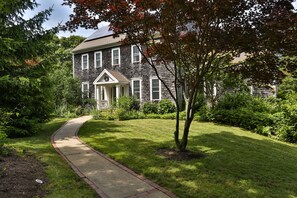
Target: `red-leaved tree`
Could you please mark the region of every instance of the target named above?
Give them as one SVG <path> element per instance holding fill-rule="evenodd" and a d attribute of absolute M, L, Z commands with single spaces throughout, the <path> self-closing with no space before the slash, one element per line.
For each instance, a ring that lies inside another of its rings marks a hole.
<path fill-rule="evenodd" d="M 231 62 L 233 57 L 243 53 L 247 54 L 246 61 L 232 66 L 228 70 L 240 72 L 245 76 L 261 82 L 268 83 L 282 77 L 278 63 L 280 57 L 296 53 L 297 17 L 292 4 L 293 0 L 65 0 L 65 5 L 74 6 L 74 13 L 67 24 L 67 28 L 73 30 L 80 26 L 88 28 L 96 28 L 100 22 L 105 21 L 110 23 L 110 28 L 117 34 L 126 34 L 126 38 L 123 42 L 127 44 L 139 44 L 146 47 L 140 48 L 144 61 L 154 69 L 158 77 L 171 95 L 177 106 L 180 106 L 180 101 L 176 94 L 181 90 L 185 101 L 186 111 L 186 118 L 181 139 L 180 132 L 179 109 L 176 115 L 176 128 L 174 134 L 176 147 L 180 151 L 185 151 L 188 143 L 189 130 L 194 116 L 194 103 L 199 90 L 199 86 L 203 81 L 217 72 L 226 69 L 226 61 Z M 170 89 L 172 82 L 169 83 L 159 75 L 159 66 L 155 66 L 157 61 L 174 79 L 174 90 Z M 152 62 L 153 57 L 158 59 Z"/>

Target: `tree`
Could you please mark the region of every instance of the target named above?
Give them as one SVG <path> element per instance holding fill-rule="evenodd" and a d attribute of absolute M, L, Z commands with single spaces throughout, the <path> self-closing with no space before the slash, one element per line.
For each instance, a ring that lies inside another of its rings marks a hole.
<path fill-rule="evenodd" d="M 155 71 L 157 76 L 170 93 L 177 106 L 181 103 L 177 94 L 181 89 L 186 107 L 186 117 L 181 140 L 179 133 L 179 109 L 176 115 L 176 128 L 174 134 L 176 147 L 180 151 L 185 151 L 188 143 L 189 130 L 194 116 L 194 103 L 201 84 L 215 73 L 222 70 L 226 71 L 241 72 L 252 79 L 266 83 L 283 76 L 278 67 L 279 57 L 288 54 L 296 53 L 296 38 L 297 18 L 292 5 L 293 0 L 237 0 L 233 1 L 227 0 L 195 0 L 191 1 L 177 0 L 116 0 L 112 1 L 104 0 L 93 1 L 81 0 L 65 0 L 65 5 L 75 5 L 74 12 L 67 24 L 68 28 L 73 30 L 79 26 L 83 26 L 87 28 L 96 28 L 100 22 L 105 21 L 110 22 L 110 28 L 117 34 L 126 34 L 126 38 L 122 41 L 127 44 L 139 44 L 146 47 L 139 47 L 144 59 Z M 157 62 L 161 62 L 163 67 L 174 79 L 174 91 L 169 90 L 172 82 L 166 82 L 159 73 L 159 68 L 151 58 L 157 57 Z M 247 59 L 227 69 L 223 63 L 228 59 L 230 63 L 233 57 L 242 53 L 246 53 Z"/>
<path fill-rule="evenodd" d="M 9 1 L 0 1 L 0 82 L 1 98 L 0 102 L 1 120 L 3 124 L 10 125 L 12 122 L 20 126 L 25 123 L 16 121 L 16 120 L 21 119 L 28 124 L 33 119 L 41 121 L 47 118 L 52 109 L 49 79 L 47 74 L 51 64 L 51 60 L 47 56 L 50 52 L 50 48 L 48 44 L 51 39 L 55 29 L 49 30 L 44 30 L 42 25 L 48 18 L 51 12 L 51 9 L 46 10 L 39 13 L 31 19 L 26 20 L 22 17 L 26 9 L 33 9 L 38 6 L 34 0 L 13 0 Z M 9 120 L 7 124 L 7 119 L 2 118 L 8 116 Z"/>
<path fill-rule="evenodd" d="M 59 38 L 55 36 L 51 44 L 55 52 L 53 55 L 54 62 L 53 69 L 50 73 L 50 78 L 52 82 L 53 86 L 54 103 L 56 108 L 62 106 L 68 107 L 81 105 L 81 94 L 80 83 L 77 78 L 73 78 L 72 69 L 72 55 L 71 50 L 83 41 L 86 38 L 79 36 L 71 36 L 67 38 L 65 37 Z"/>

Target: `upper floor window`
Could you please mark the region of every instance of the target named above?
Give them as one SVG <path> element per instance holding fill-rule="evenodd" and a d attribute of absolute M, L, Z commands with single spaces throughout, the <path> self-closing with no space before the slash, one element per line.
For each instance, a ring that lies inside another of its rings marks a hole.
<path fill-rule="evenodd" d="M 141 54 L 137 45 L 132 45 L 131 48 L 131 57 L 132 63 L 139 63 L 141 60 Z"/>
<path fill-rule="evenodd" d="M 132 93 L 139 101 L 141 98 L 141 80 L 139 79 L 133 79 L 132 82 Z"/>
<path fill-rule="evenodd" d="M 83 54 L 81 57 L 82 70 L 83 69 L 88 69 L 89 67 L 89 61 L 88 54 Z"/>
<path fill-rule="evenodd" d="M 82 97 L 84 98 L 88 98 L 89 96 L 89 82 L 82 82 Z"/>
<path fill-rule="evenodd" d="M 156 78 L 152 78 L 150 82 L 150 91 L 151 95 L 150 93 L 151 99 L 152 101 L 157 100 L 161 100 L 161 87 L 160 80 Z"/>
<path fill-rule="evenodd" d="M 120 48 L 115 48 L 113 49 L 112 50 L 112 65 L 120 65 Z"/>
<path fill-rule="evenodd" d="M 102 67 L 102 53 L 100 50 L 99 52 L 95 52 L 94 55 L 94 62 L 95 68 Z"/>

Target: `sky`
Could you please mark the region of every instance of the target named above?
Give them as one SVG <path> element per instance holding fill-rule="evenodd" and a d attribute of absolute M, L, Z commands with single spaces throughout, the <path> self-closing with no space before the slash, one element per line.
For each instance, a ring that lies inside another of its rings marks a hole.
<path fill-rule="evenodd" d="M 39 11 L 41 11 L 48 8 L 53 7 L 53 11 L 48 21 L 44 23 L 44 28 L 48 29 L 54 26 L 56 26 L 60 23 L 62 24 L 66 23 L 69 19 L 69 16 L 72 12 L 72 8 L 71 8 L 67 6 L 62 6 L 63 0 L 36 0 L 36 2 L 41 5 L 34 10 L 35 11 L 27 11 L 24 16 L 26 19 L 30 18 Z M 62 31 L 57 34 L 59 37 L 65 36 L 63 37 L 68 37 L 71 35 L 79 35 L 84 37 L 88 37 L 89 36 L 96 31 L 92 29 L 87 30 L 83 28 L 78 28 L 75 33 L 66 32 L 62 32 Z M 297 2 L 292 3 L 294 4 L 295 8 L 297 8 Z M 106 24 L 107 23 L 99 25 L 99 26 L 106 25 Z"/>
<path fill-rule="evenodd" d="M 25 18 L 27 19 L 33 17 L 37 12 L 53 7 L 53 11 L 48 21 L 45 22 L 43 26 L 44 28 L 49 29 L 52 27 L 57 26 L 59 23 L 63 24 L 67 22 L 69 20 L 69 16 L 72 12 L 72 8 L 68 6 L 62 6 L 63 0 L 36 0 L 36 2 L 41 5 L 39 6 L 32 11 L 30 10 L 26 11 L 24 17 Z M 60 37 L 65 36 L 63 37 L 68 37 L 71 35 L 79 35 L 84 37 L 88 37 L 89 36 L 97 30 L 90 29 L 86 30 L 85 28 L 79 28 L 73 33 L 68 32 L 70 31 L 64 32 L 62 31 L 57 34 Z"/>

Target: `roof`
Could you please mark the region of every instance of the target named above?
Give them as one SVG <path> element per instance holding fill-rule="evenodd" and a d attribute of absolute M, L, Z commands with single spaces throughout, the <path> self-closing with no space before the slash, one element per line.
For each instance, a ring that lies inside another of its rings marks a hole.
<path fill-rule="evenodd" d="M 118 81 L 123 83 L 130 82 L 123 74 L 118 71 L 114 70 L 107 70 L 110 74 L 118 80 Z"/>
<path fill-rule="evenodd" d="M 121 73 L 119 71 L 113 70 L 104 69 L 100 74 L 95 80 L 93 83 L 94 84 L 98 84 L 96 85 L 103 84 L 128 84 L 130 81 Z M 107 76 L 111 79 L 109 80 L 105 80 L 104 77 Z"/>
<path fill-rule="evenodd" d="M 86 40 L 73 49 L 72 52 L 75 54 L 91 51 L 98 50 L 110 47 L 119 46 L 121 42 L 125 37 L 125 35 L 119 35 L 119 36 L 114 38 L 112 34 L 111 36 L 109 36 L 101 38 L 88 41 L 86 41 Z"/>
<path fill-rule="evenodd" d="M 88 37 L 87 38 L 85 41 L 88 41 L 101 38 L 104 37 L 113 35 L 115 33 L 111 30 L 110 30 L 108 25 L 106 26 L 104 26 L 99 29 L 90 36 Z"/>
<path fill-rule="evenodd" d="M 109 31 L 109 26 L 103 26 L 95 32 L 80 44 L 71 51 L 75 54 L 82 53 L 90 51 L 98 50 L 111 47 L 118 46 L 119 46 L 121 41 L 125 38 L 125 34 L 120 34 L 119 36 L 115 37 L 114 36 L 114 32 L 110 30 Z"/>

